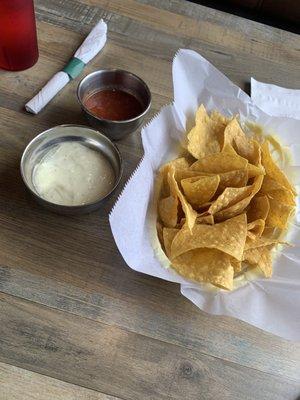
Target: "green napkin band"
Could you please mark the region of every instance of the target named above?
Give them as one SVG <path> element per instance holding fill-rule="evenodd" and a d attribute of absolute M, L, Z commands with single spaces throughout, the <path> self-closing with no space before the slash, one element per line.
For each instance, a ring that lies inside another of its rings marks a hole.
<path fill-rule="evenodd" d="M 62 71 L 66 72 L 69 76 L 71 79 L 75 79 L 76 77 L 80 75 L 85 66 L 85 63 L 79 59 L 75 57 L 73 57 L 63 69 Z"/>

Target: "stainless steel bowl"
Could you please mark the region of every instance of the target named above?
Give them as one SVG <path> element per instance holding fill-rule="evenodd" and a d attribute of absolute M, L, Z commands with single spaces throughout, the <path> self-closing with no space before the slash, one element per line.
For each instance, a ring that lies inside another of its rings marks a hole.
<path fill-rule="evenodd" d="M 93 72 L 82 79 L 78 86 L 77 93 L 78 100 L 85 115 L 90 124 L 113 140 L 118 140 L 133 132 L 139 128 L 143 122 L 145 115 L 149 111 L 151 104 L 151 94 L 149 89 L 145 82 L 137 76 L 127 71 L 116 69 L 107 69 Z M 134 118 L 120 121 L 116 121 L 99 118 L 93 114 L 85 107 L 84 102 L 87 97 L 102 89 L 121 89 L 133 95 L 139 100 L 143 107 L 143 112 Z"/>
<path fill-rule="evenodd" d="M 106 199 L 111 195 L 119 183 L 123 172 L 122 161 L 121 155 L 117 147 L 104 135 L 97 131 L 85 126 L 68 124 L 57 126 L 43 132 L 37 136 L 28 144 L 23 153 L 20 167 L 23 180 L 27 188 L 39 203 L 51 210 L 58 213 L 65 214 L 80 214 L 92 212 L 101 206 Z M 60 205 L 47 201 L 40 196 L 35 187 L 33 181 L 33 176 L 34 168 L 52 147 L 64 141 L 77 141 L 93 149 L 102 153 L 109 161 L 115 173 L 115 183 L 113 189 L 106 195 L 95 202 L 87 204 L 75 206 Z"/>

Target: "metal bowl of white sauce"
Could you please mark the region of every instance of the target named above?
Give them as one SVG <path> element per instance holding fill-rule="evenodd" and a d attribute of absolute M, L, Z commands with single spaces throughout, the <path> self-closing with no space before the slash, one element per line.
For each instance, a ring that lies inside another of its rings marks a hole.
<path fill-rule="evenodd" d="M 68 124 L 57 126 L 47 130 L 38 135 L 28 144 L 23 153 L 20 167 L 23 180 L 27 188 L 40 204 L 55 212 L 65 214 L 73 214 L 88 213 L 98 209 L 109 196 L 113 193 L 120 181 L 123 170 L 121 154 L 116 146 L 106 136 L 95 130 L 85 126 Z"/>

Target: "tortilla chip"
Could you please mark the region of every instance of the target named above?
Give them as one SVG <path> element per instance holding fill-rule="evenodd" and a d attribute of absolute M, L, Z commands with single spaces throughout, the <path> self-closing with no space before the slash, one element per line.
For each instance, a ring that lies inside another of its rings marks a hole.
<path fill-rule="evenodd" d="M 191 155 L 197 159 L 206 156 L 206 155 L 216 153 L 220 151 L 220 133 L 218 123 L 210 118 L 205 109 L 203 105 L 201 105 L 198 110 L 196 114 L 196 124 L 187 135 L 188 143 L 187 148 Z"/>
<path fill-rule="evenodd" d="M 263 167 L 261 166 L 256 166 L 250 163 L 249 162 L 247 168 L 248 172 L 248 176 L 249 178 L 256 177 L 261 175 L 265 175 L 265 171 Z"/>
<path fill-rule="evenodd" d="M 261 192 L 264 194 L 266 194 L 270 192 L 271 191 L 278 190 L 282 190 L 286 189 L 283 185 L 278 182 L 270 177 L 271 176 L 267 175 L 264 178 L 264 180 L 261 188 Z"/>
<path fill-rule="evenodd" d="M 277 227 L 284 230 L 287 228 L 288 222 L 293 213 L 295 209 L 295 207 L 290 205 L 279 202 L 278 200 L 269 198 L 270 208 L 266 221 L 266 225 L 269 227 Z"/>
<path fill-rule="evenodd" d="M 296 193 L 295 189 L 286 176 L 275 163 L 270 153 L 269 148 L 268 142 L 266 140 L 261 147 L 262 151 L 262 164 L 264 167 L 267 175 L 290 191 L 295 195 L 296 195 Z"/>
<path fill-rule="evenodd" d="M 233 205 L 218 212 L 214 215 L 214 218 L 216 222 L 221 222 L 231 218 L 238 215 L 242 213 L 248 205 L 250 201 L 249 196 Z"/>
<path fill-rule="evenodd" d="M 166 197 L 170 194 L 170 190 L 168 180 L 168 173 L 171 167 L 175 169 L 175 171 L 179 170 L 188 171 L 189 166 L 190 164 L 185 157 L 181 157 L 170 161 L 165 164 L 159 169 L 158 178 L 160 180 L 162 180 L 161 185 L 161 196 L 159 197 Z"/>
<path fill-rule="evenodd" d="M 227 218 L 230 218 L 242 212 L 249 204 L 251 200 L 254 196 L 260 189 L 263 178 L 262 176 L 255 177 L 254 184 L 244 187 L 240 188 L 226 188 L 222 194 L 216 199 L 210 207 L 208 211 L 210 214 L 214 214 L 217 220 L 223 220 Z"/>
<path fill-rule="evenodd" d="M 291 191 L 284 189 L 286 190 L 278 190 L 272 191 L 267 194 L 268 198 L 293 207 L 293 209 L 296 205 L 295 197 L 293 193 Z"/>
<path fill-rule="evenodd" d="M 285 187 L 281 184 L 273 179 L 268 175 L 266 175 L 263 182 L 261 189 L 261 193 L 267 194 L 269 198 L 272 198 L 282 203 L 293 206 L 296 206 L 295 198 L 295 194 L 290 190 Z"/>
<path fill-rule="evenodd" d="M 282 244 L 284 243 L 275 238 L 271 238 L 263 236 L 261 237 L 256 236 L 255 239 L 256 240 L 253 240 L 248 237 L 246 239 L 245 248 L 244 246 L 244 251 L 251 249 L 267 246 L 273 247 L 278 244 L 282 243 Z"/>
<path fill-rule="evenodd" d="M 160 218 L 164 225 L 165 226 L 169 228 L 173 228 L 177 225 L 178 215 L 178 204 L 179 206 L 178 198 L 171 195 L 166 198 L 162 199 L 158 202 L 158 213 Z"/>
<path fill-rule="evenodd" d="M 211 215 L 202 215 L 204 216 L 198 215 L 197 219 L 196 220 L 196 224 L 203 224 L 210 225 L 214 225 L 214 217 Z M 186 221 L 185 217 L 184 219 L 183 217 L 179 223 L 180 224 L 177 224 L 176 228 L 182 228 L 184 225 Z"/>
<path fill-rule="evenodd" d="M 250 163 L 251 164 L 258 167 L 262 166 L 261 161 L 262 160 L 260 144 L 255 140 L 254 139 L 250 139 L 251 151 L 251 156 L 249 153 L 249 157 L 250 158 L 246 157 Z"/>
<path fill-rule="evenodd" d="M 172 197 L 177 196 L 181 204 L 183 211 L 185 215 L 187 227 L 188 227 L 190 231 L 191 231 L 195 223 L 197 216 L 197 212 L 193 210 L 191 206 L 187 201 L 184 196 L 181 192 L 175 179 L 175 168 L 171 166 L 169 169 L 168 178 L 169 183 L 171 192 L 174 196 Z"/>
<path fill-rule="evenodd" d="M 260 258 L 258 262 L 258 267 L 266 278 L 268 278 L 272 276 L 272 271 L 273 273 L 272 266 L 272 259 L 270 249 L 269 251 L 268 247 L 262 247 L 260 253 Z"/>
<path fill-rule="evenodd" d="M 225 116 L 219 113 L 219 112 L 215 110 L 211 112 L 210 117 L 210 118 L 218 124 L 219 127 L 220 125 L 220 129 L 223 129 L 223 132 L 225 128 L 231 120 L 232 118 L 225 117 Z"/>
<path fill-rule="evenodd" d="M 245 250 L 243 256 L 243 262 L 246 262 L 252 265 L 252 266 L 256 266 L 258 264 L 260 256 L 260 249 L 264 247 L 260 247 L 258 248 L 253 248 Z"/>
<path fill-rule="evenodd" d="M 249 235 L 249 231 L 250 232 L 256 236 L 261 236 L 264 230 L 265 226 L 265 221 L 262 219 L 258 219 L 254 221 L 247 224 L 248 233 Z"/>
<path fill-rule="evenodd" d="M 220 193 L 228 187 L 241 187 L 246 186 L 248 179 L 248 171 L 245 167 L 245 169 L 241 169 L 218 174 L 220 178 L 220 184 L 219 182 L 218 192 Z"/>
<path fill-rule="evenodd" d="M 163 228 L 162 234 L 163 236 L 163 241 L 165 252 L 168 258 L 170 258 L 170 255 L 171 245 L 174 238 L 179 231 L 179 229 L 171 228 Z"/>
<path fill-rule="evenodd" d="M 260 146 L 258 142 L 247 137 L 241 127 L 236 118 L 233 118 L 230 122 L 226 127 L 224 131 L 224 147 L 228 144 L 232 145 L 238 154 L 249 161 L 249 163 L 256 165 L 260 164 L 261 157 L 260 150 Z"/>
<path fill-rule="evenodd" d="M 172 259 L 190 250 L 201 248 L 214 248 L 224 252 L 225 253 L 230 255 L 238 260 L 241 260 L 245 243 L 247 232 L 247 222 L 245 213 L 221 223 L 213 225 L 200 225 L 196 224 L 193 228 L 191 232 L 184 227 L 180 230 L 174 239 L 171 248 L 171 253 Z"/>
<path fill-rule="evenodd" d="M 212 214 L 216 214 L 218 212 L 223 209 L 225 209 L 249 196 L 251 193 L 251 186 L 245 186 L 247 187 L 235 188 L 226 188 L 221 195 L 219 195 L 217 199 L 212 203 L 208 210 L 208 213 Z"/>
<path fill-rule="evenodd" d="M 241 154 L 244 150 L 246 151 L 249 147 L 248 140 L 245 134 L 241 128 L 238 122 L 236 117 L 235 117 L 228 123 L 224 131 L 224 136 L 223 147 L 229 144 L 233 147 L 234 147 L 238 154 L 240 154 L 243 158 L 248 158 Z"/>
<path fill-rule="evenodd" d="M 223 153 L 218 153 L 206 156 L 197 161 L 190 166 L 191 170 L 210 173 L 220 173 L 229 172 L 235 170 L 244 169 L 248 166 L 248 161 L 238 155 L 234 151 L 233 153 L 221 152 Z"/>
<path fill-rule="evenodd" d="M 232 266 L 234 270 L 234 276 L 235 276 L 241 272 L 242 270 L 242 261 L 237 260 L 233 258 L 232 257 L 230 261 Z"/>
<path fill-rule="evenodd" d="M 181 180 L 189 178 L 199 177 L 204 176 L 212 176 L 215 174 L 206 173 L 202 173 L 198 171 L 194 171 L 189 169 L 176 169 L 175 172 L 175 178 L 178 184 L 181 185 Z"/>
<path fill-rule="evenodd" d="M 221 178 L 217 175 L 209 176 L 198 177 L 183 179 L 181 183 L 186 198 L 191 205 L 196 208 L 201 206 L 203 204 L 207 203 L 215 194 L 218 187 Z"/>
<path fill-rule="evenodd" d="M 233 287 L 233 282 L 234 270 L 232 266 L 228 255 L 217 250 L 213 249 L 201 248 L 203 249 L 197 249 L 191 250 L 179 256 L 172 261 L 172 266 L 178 273 L 188 279 L 200 282 L 208 282 L 225 289 L 231 290 Z"/>
<path fill-rule="evenodd" d="M 160 241 L 161 245 L 163 245 L 163 225 L 158 221 L 157 220 L 156 225 L 157 233 L 159 241 Z"/>
<path fill-rule="evenodd" d="M 271 252 L 269 246 L 263 246 L 265 247 L 260 247 L 247 250 L 244 253 L 244 261 L 250 264 L 254 267 L 256 266 L 260 269 L 264 276 L 268 278 L 272 276 L 272 261 Z"/>
<path fill-rule="evenodd" d="M 196 220 L 197 225 L 198 224 L 201 224 L 214 225 L 214 219 L 213 215 L 205 215 L 207 216 L 203 215 L 205 216 L 198 216 Z"/>
<path fill-rule="evenodd" d="M 269 200 L 267 196 L 255 196 L 251 201 L 250 206 L 247 212 L 247 216 L 248 222 L 250 222 L 261 219 L 265 221 L 269 212 L 270 206 Z"/>

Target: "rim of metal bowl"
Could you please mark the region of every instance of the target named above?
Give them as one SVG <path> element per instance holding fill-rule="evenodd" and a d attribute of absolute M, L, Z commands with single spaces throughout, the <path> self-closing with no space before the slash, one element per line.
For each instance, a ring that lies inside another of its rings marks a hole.
<path fill-rule="evenodd" d="M 55 206 L 59 207 L 63 209 L 77 209 L 92 206 L 96 206 L 99 202 L 104 200 L 113 193 L 119 184 L 121 179 L 123 175 L 123 159 L 121 154 L 117 146 L 106 136 L 97 130 L 87 126 L 79 124 L 61 124 L 50 128 L 42 132 L 36 136 L 28 143 L 23 152 L 20 162 L 20 170 L 22 179 L 27 189 L 34 196 L 40 199 L 48 205 L 51 206 Z M 39 193 L 32 190 L 27 183 L 26 179 L 24 175 L 23 167 L 24 161 L 25 156 L 29 149 L 39 138 L 53 130 L 57 128 L 65 128 L 68 127 L 75 127 L 87 129 L 92 131 L 100 135 L 112 145 L 116 152 L 119 158 L 120 165 L 120 169 L 119 174 L 112 189 L 104 196 L 93 202 L 79 205 L 65 205 L 51 202 L 43 198 Z"/>
<path fill-rule="evenodd" d="M 152 103 L 152 98 L 150 90 L 148 86 L 145 81 L 135 74 L 129 71 L 121 69 L 103 69 L 95 71 L 87 75 L 79 82 L 76 93 L 78 102 L 84 110 L 86 112 L 91 116 L 95 118 L 100 121 L 116 123 L 124 124 L 125 123 L 132 122 L 146 115 L 150 108 Z M 92 76 L 102 71 L 113 72 L 119 72 L 128 74 L 138 79 L 143 85 L 144 86 L 149 97 L 149 103 L 145 110 L 140 114 L 133 118 L 124 120 L 113 120 L 102 118 L 101 118 L 97 116 L 91 112 L 89 110 L 84 104 L 79 95 L 79 92 L 80 88 L 84 82 L 84 81 L 88 79 Z"/>

